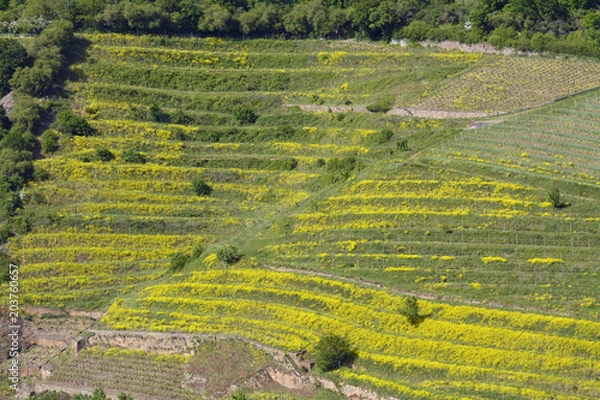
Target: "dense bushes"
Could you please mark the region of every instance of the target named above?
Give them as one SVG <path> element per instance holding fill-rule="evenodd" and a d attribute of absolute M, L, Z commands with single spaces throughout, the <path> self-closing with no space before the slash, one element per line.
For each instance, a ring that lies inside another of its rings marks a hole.
<path fill-rule="evenodd" d="M 53 125 L 54 128 L 59 131 L 68 134 L 76 136 L 91 136 L 94 132 L 93 128 L 88 124 L 87 120 L 75 114 L 69 110 L 63 110 L 58 113 L 55 123 Z"/>
<path fill-rule="evenodd" d="M 32 66 L 21 67 L 17 68 L 10 80 L 10 84 L 14 91 L 38 97 L 44 96 L 57 87 L 58 75 L 63 72 L 63 68 L 65 64 L 65 56 L 73 39 L 73 27 L 71 23 L 66 21 L 57 21 L 53 23 L 36 38 L 28 52 L 35 60 Z"/>
<path fill-rule="evenodd" d="M 487 41 L 500 47 L 513 46 L 525 50 L 548 51 L 600 56 L 600 16 L 596 2 L 563 0 L 552 2 L 525 0 L 493 1 L 489 0 L 429 2 L 412 1 L 408 2 L 357 0 L 338 2 L 319 0 L 281 2 L 277 3 L 242 0 L 234 2 L 188 1 L 116 1 L 79 4 L 75 7 L 63 7 L 61 2 L 45 2 L 43 6 L 37 1 L 5 1 L 0 3 L 0 32 L 22 33 L 27 32 L 38 33 L 50 20 L 67 19 L 79 30 L 95 30 L 127 33 L 184 34 L 196 34 L 264 37 L 268 36 L 325 37 L 335 38 L 348 37 L 383 39 L 404 37 L 413 40 L 457 40 L 467 43 Z M 52 63 L 40 61 L 26 73 L 27 77 L 20 85 L 33 89 L 44 89 L 29 83 L 52 72 Z M 543 50 L 531 39 L 537 33 L 552 36 L 548 48 Z M 580 36 L 571 38 L 572 32 L 581 32 Z M 56 54 L 49 45 L 47 53 Z M 39 57 L 47 60 L 55 57 Z"/>
<path fill-rule="evenodd" d="M 192 189 L 194 193 L 198 196 L 210 196 L 213 190 L 212 187 L 207 184 L 203 178 L 199 177 L 200 178 L 195 178 L 192 182 Z"/>
<path fill-rule="evenodd" d="M 315 366 L 323 371 L 329 371 L 337 369 L 343 366 L 349 366 L 357 359 L 357 351 L 352 347 L 347 339 L 338 335 L 333 334 L 324 336 L 320 340 L 315 346 L 316 359 Z"/>
<path fill-rule="evenodd" d="M 257 121 L 258 116 L 254 109 L 251 105 L 243 104 L 238 106 L 233 109 L 233 116 L 239 123 L 243 125 L 253 124 Z"/>
<path fill-rule="evenodd" d="M 0 39 L 0 97 L 2 97 L 10 91 L 9 81 L 17 68 L 25 66 L 28 60 L 27 52 L 25 50 L 17 41 L 10 39 Z"/>
<path fill-rule="evenodd" d="M 340 181 L 347 180 L 355 169 L 357 165 L 357 161 L 355 157 L 346 157 L 342 158 L 332 158 L 327 161 L 326 166 L 326 173 L 324 177 L 326 183 L 335 183 Z"/>

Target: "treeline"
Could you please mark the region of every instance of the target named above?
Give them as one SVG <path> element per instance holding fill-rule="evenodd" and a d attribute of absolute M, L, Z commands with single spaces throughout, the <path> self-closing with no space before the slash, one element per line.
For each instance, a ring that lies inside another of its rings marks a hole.
<path fill-rule="evenodd" d="M 600 0 L 475 0 L 471 1 L 441 0 L 281 0 L 264 1 L 256 0 L 126 0 L 75 0 L 67 1 L 31 0 L 0 0 L 0 31 L 11 33 L 35 33 L 45 28 L 50 20 L 64 19 L 72 22 L 76 30 L 163 34 L 201 34 L 238 37 L 357 37 L 377 40 L 404 37 L 411 39 L 452 39 L 474 43 L 488 40 L 499 46 L 516 45 L 526 50 L 574 51 L 595 54 L 600 38 Z"/>
<path fill-rule="evenodd" d="M 26 233 L 30 228 L 31 221 L 19 212 L 27 196 L 22 190 L 26 183 L 33 180 L 42 180 L 47 178 L 47 173 L 33 164 L 34 155 L 39 154 L 43 148 L 48 148 L 48 135 L 41 135 L 41 144 L 37 137 L 44 127 L 44 119 L 51 119 L 53 102 L 42 103 L 38 97 L 51 95 L 55 92 L 63 74 L 68 50 L 73 42 L 73 25 L 66 21 L 57 21 L 48 26 L 31 44 L 27 52 L 14 41 L 3 40 L 0 44 L 7 44 L 1 49 L 3 57 L 14 55 L 16 62 L 5 68 L 6 73 L 0 82 L 3 86 L 3 95 L 6 90 L 6 83 L 13 89 L 14 106 L 8 118 L 4 108 L 0 107 L 0 194 L 0 244 L 14 233 Z M 11 77 L 7 80 L 10 70 L 14 71 Z"/>

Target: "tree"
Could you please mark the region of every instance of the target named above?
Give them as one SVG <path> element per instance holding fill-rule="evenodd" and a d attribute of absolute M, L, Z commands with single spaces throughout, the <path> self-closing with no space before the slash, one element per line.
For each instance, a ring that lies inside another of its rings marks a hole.
<path fill-rule="evenodd" d="M 36 99 L 30 96 L 20 94 L 15 97 L 15 105 L 9 117 L 13 124 L 12 129 L 21 132 L 33 130 L 40 117 L 40 108 Z"/>
<path fill-rule="evenodd" d="M 25 48 L 15 40 L 9 39 L 0 39 L 0 97 L 2 97 L 10 91 L 9 81 L 17 68 L 25 66 L 28 58 Z"/>
<path fill-rule="evenodd" d="M 213 32 L 224 32 L 228 31 L 230 26 L 229 22 L 231 21 L 232 17 L 231 13 L 224 7 L 220 5 L 216 4 L 212 4 L 204 10 L 204 15 L 200 19 L 198 24 L 198 28 L 200 31 Z"/>
<path fill-rule="evenodd" d="M 212 187 L 207 184 L 203 178 L 199 177 L 195 178 L 192 182 L 192 189 L 197 196 L 210 196 L 213 190 Z"/>
<path fill-rule="evenodd" d="M 357 352 L 350 344 L 347 338 L 333 334 L 322 337 L 315 347 L 316 359 L 315 366 L 325 372 L 337 369 L 343 366 L 349 366 L 357 359 Z"/>
<path fill-rule="evenodd" d="M 8 130 L 10 129 L 12 125 L 10 119 L 9 119 L 3 106 L 0 105 L 0 129 Z M 0 138 L 1 140 L 1 135 Z"/>
<path fill-rule="evenodd" d="M 256 33 L 265 33 L 265 34 L 277 29 L 276 25 L 279 23 L 280 17 L 277 8 L 272 4 L 261 3 L 238 15 L 238 19 L 241 29 L 244 34 L 249 35 Z"/>
<path fill-rule="evenodd" d="M 322 4 L 321 0 L 313 0 L 306 2 L 299 2 L 284 16 L 283 21 L 285 29 L 290 33 L 299 35 L 306 34 L 311 34 L 314 36 L 321 36 L 329 33 L 329 28 L 328 9 Z"/>

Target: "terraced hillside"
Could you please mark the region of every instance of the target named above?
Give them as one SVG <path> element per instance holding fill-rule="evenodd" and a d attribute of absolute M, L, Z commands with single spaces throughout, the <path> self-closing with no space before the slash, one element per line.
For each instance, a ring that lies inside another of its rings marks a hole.
<path fill-rule="evenodd" d="M 490 94 L 483 83 L 469 99 L 452 85 L 478 71 L 513 65 L 515 74 L 555 71 L 553 90 L 541 90 L 535 83 L 523 88 L 526 105 L 538 105 L 597 84 L 596 62 L 489 56 L 348 42 L 245 41 L 90 35 L 87 61 L 72 67 L 78 79 L 70 84 L 76 111 L 87 118 L 96 132 L 88 136 L 60 135 L 59 151 L 36 162 L 51 178 L 26 188 L 27 210 L 36 216 L 32 232 L 12 239 L 8 248 L 18 261 L 25 304 L 108 310 L 101 323 L 107 328 L 169 332 L 222 333 L 243 336 L 286 351 L 312 347 L 324 333 L 345 334 L 360 353 L 355 369 L 342 368 L 327 377 L 403 398 L 597 398 L 600 394 L 600 340 L 598 262 L 600 258 L 599 179 L 593 148 L 599 143 L 596 93 L 592 92 L 530 112 L 503 116 L 480 124 L 377 113 L 304 112 L 293 105 L 431 107 L 479 110 L 480 94 Z M 508 111 L 524 106 L 512 100 L 515 93 L 502 90 L 493 95 L 491 111 Z M 420 321 L 412 326 L 403 314 L 406 294 L 419 296 Z M 86 379 L 70 358 L 55 378 L 57 382 Z M 226 245 L 235 245 L 243 255 L 241 261 L 228 264 L 217 256 Z M 181 252 L 194 256 L 182 271 L 169 272 L 170 259 Z M 211 195 L 196 195 L 192 182 L 200 177 L 213 189 Z M 97 351 L 84 357 L 111 363 L 111 352 Z M 547 192 L 556 188 L 568 204 L 552 204 Z M 445 102 L 448 95 L 463 97 L 468 108 Z M 172 357 L 174 379 L 180 379 L 182 364 Z M 143 364 L 161 370 L 149 357 Z"/>

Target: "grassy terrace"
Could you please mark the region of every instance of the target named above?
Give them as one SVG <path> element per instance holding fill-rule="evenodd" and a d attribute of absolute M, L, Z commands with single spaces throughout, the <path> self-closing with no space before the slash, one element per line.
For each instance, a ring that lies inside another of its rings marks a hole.
<path fill-rule="evenodd" d="M 359 351 L 358 369 L 341 369 L 328 377 L 408 399 L 510 398 L 515 399 L 590 399 L 599 397 L 600 352 L 599 341 L 600 178 L 597 157 L 600 100 L 594 92 L 530 111 L 496 117 L 492 125 L 466 130 L 470 122 L 420 119 L 377 113 L 302 112 L 296 105 L 365 107 L 384 100 L 396 107 L 496 112 L 546 104 L 558 97 L 598 85 L 598 63 L 586 61 L 492 56 L 348 42 L 245 41 L 90 35 L 87 60 L 72 67 L 79 79 L 69 84 L 78 112 L 87 117 L 96 134 L 85 137 L 60 136 L 59 151 L 37 162 L 52 178 L 27 187 L 28 211 L 37 217 L 32 233 L 14 238 L 8 248 L 20 262 L 22 291 L 26 304 L 108 310 L 102 324 L 113 329 L 226 333 L 243 336 L 286 351 L 312 347 L 323 333 L 346 334 Z M 112 365 L 115 381 L 122 378 L 121 364 L 134 360 L 157 376 L 164 366 L 154 356 L 92 350 L 55 379 L 87 381 L 79 363 Z M 406 292 L 418 294 L 423 322 L 413 327 L 401 313 Z M 190 254 L 201 245 L 203 252 L 179 274 L 168 273 L 169 258 L 180 252 Z M 239 263 L 228 267 L 215 256 L 224 244 L 233 244 L 245 255 Z M 254 124 L 242 124 L 232 111 L 247 103 L 259 114 Z M 160 398 L 164 388 L 150 379 L 135 391 Z M 214 189 L 210 196 L 196 196 L 191 181 L 201 177 Z M 558 188 L 570 206 L 554 209 L 546 192 Z M 186 360 L 166 359 L 174 381 L 181 378 Z M 115 158 L 101 162 L 96 151 L 107 148 Z M 128 151 L 138 152 L 145 162 L 128 162 Z M 542 89 L 539 77 L 551 74 L 553 82 Z M 341 159 L 350 163 L 347 171 L 338 165 Z M 182 388 L 180 398 L 192 396 Z"/>

